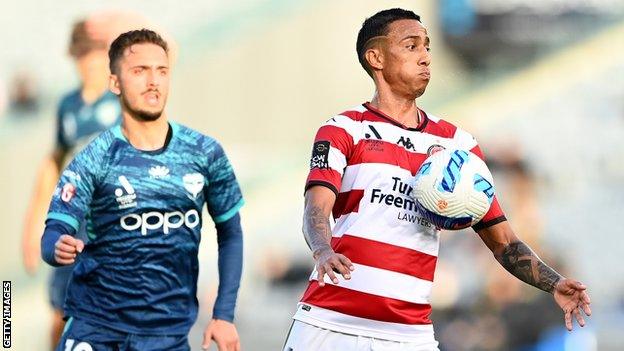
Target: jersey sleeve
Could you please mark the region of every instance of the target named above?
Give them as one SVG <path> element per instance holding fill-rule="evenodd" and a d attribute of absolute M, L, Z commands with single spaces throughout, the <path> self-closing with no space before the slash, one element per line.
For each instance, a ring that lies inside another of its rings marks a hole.
<path fill-rule="evenodd" d="M 483 229 L 504 221 L 507 221 L 505 215 L 499 203 L 496 195 L 495 195 L 490 206 L 490 208 L 483 218 L 476 224 L 472 227 L 475 231 Z M 457 128 L 453 138 L 454 138 L 459 149 L 469 150 L 480 158 L 485 161 L 485 158 L 483 153 L 475 138 L 471 134 L 461 129 Z"/>
<path fill-rule="evenodd" d="M 62 173 L 52 198 L 49 208 L 47 219 L 52 219 L 59 220 L 71 226 L 77 231 L 81 223 L 88 211 L 97 182 L 98 175 L 103 166 L 105 153 L 100 144 L 96 140 L 91 143 L 73 159 Z"/>
<path fill-rule="evenodd" d="M 472 227 L 476 231 L 489 227 L 496 224 L 507 220 L 505 215 L 499 203 L 496 195 L 495 195 L 490 206 L 489 210 L 482 219 Z M 479 146 L 480 145 L 475 145 L 470 151 L 478 156 L 485 161 L 483 153 Z"/>
<path fill-rule="evenodd" d="M 241 190 L 232 167 L 223 149 L 220 144 L 215 142 L 209 152 L 209 160 L 207 168 L 206 180 L 204 186 L 204 194 L 206 201 L 208 211 L 215 223 L 219 223 L 224 222 L 236 215 L 244 203 Z"/>
<path fill-rule="evenodd" d="M 315 137 L 310 160 L 310 170 L 306 182 L 305 190 L 315 185 L 320 185 L 329 187 L 337 196 L 340 190 L 345 167 L 346 167 L 354 146 L 353 138 L 341 124 L 341 119 L 348 118 L 343 116 L 336 116 L 328 121 L 322 126 L 318 130 Z"/>

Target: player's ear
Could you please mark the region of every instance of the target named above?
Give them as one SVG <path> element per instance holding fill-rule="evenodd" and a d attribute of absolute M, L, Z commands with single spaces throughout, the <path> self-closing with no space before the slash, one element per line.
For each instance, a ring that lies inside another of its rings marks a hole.
<path fill-rule="evenodd" d="M 116 95 L 118 95 L 119 97 L 120 93 L 121 93 L 119 83 L 120 85 L 119 78 L 116 74 L 111 73 L 109 77 L 109 90 Z"/>
<path fill-rule="evenodd" d="M 368 48 L 364 54 L 364 57 L 367 62 L 369 66 L 372 70 L 379 70 L 383 69 L 383 64 L 384 62 L 382 50 L 376 46 Z"/>

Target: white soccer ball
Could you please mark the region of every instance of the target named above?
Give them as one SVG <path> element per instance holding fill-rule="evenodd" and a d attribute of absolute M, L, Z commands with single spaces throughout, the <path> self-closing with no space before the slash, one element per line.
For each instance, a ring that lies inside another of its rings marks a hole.
<path fill-rule="evenodd" d="M 429 156 L 422 164 L 415 177 L 414 195 L 420 215 L 439 228 L 450 230 L 462 229 L 473 225 L 480 221 L 488 211 L 493 200 L 495 191 L 492 176 L 484 161 L 472 152 L 464 150 L 452 150 L 444 149 Z"/>

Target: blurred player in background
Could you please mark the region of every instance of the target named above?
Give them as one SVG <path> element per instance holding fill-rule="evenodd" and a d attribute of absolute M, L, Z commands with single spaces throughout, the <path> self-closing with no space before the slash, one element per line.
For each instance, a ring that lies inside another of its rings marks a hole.
<path fill-rule="evenodd" d="M 122 34 L 112 43 L 109 51 L 110 67 L 110 90 L 118 96 L 122 107 L 122 123 L 104 132 L 77 155 L 62 174 L 51 203 L 42 240 L 42 258 L 53 266 L 76 264 L 69 285 L 64 312 L 70 318 L 57 350 L 189 350 L 188 333 L 197 316 L 198 304 L 196 295 L 199 266 L 198 253 L 202 223 L 201 212 L 205 203 L 216 226 L 219 249 L 219 287 L 211 321 L 205 330 L 202 347 L 208 348 L 212 338 L 220 351 L 240 351 L 239 338 L 233 320 L 242 267 L 242 231 L 238 212 L 243 203 L 242 194 L 231 166 L 221 146 L 213 139 L 167 119 L 164 109 L 168 98 L 170 75 L 167 43 L 152 30 L 137 30 Z M 88 244 L 75 237 L 79 224 L 86 217 Z"/>
<path fill-rule="evenodd" d="M 169 51 L 168 55 L 169 63 L 173 66 L 177 60 L 178 50 L 178 45 L 169 32 L 146 17 L 136 12 L 128 11 L 111 10 L 107 11 L 98 12 L 88 17 L 86 24 L 86 30 L 90 36 L 96 40 L 106 41 L 108 45 L 116 38 L 123 33 L 133 30 L 148 29 L 155 31 L 160 34 L 167 43 Z"/>
<path fill-rule="evenodd" d="M 484 157 L 474 137 L 450 123 L 426 113 L 416 105 L 416 99 L 423 94 L 429 82 L 431 57 L 427 30 L 414 12 L 400 9 L 380 11 L 364 22 L 358 36 L 356 48 L 360 63 L 374 81 L 376 90 L 372 100 L 331 118 L 319 130 L 316 136 L 306 188 L 303 231 L 316 263 L 309 285 L 298 307 L 284 350 L 439 350 L 430 319 L 430 297 L 439 245 L 439 231 L 418 214 L 411 193 L 415 174 L 426 157 L 441 148 L 465 149 Z M 505 269 L 521 280 L 554 295 L 555 302 L 563 309 L 566 327 L 571 331 L 573 315 L 582 327 L 585 323 L 580 310 L 590 315 L 589 298 L 582 283 L 563 277 L 541 261 L 533 251 L 515 235 L 495 198 L 488 213 L 473 228 Z M 330 213 L 336 221 L 333 231 L 330 225 Z"/>
<path fill-rule="evenodd" d="M 23 242 L 23 256 L 26 270 L 33 275 L 36 270 L 40 259 L 40 242 L 43 222 L 47 211 L 50 197 L 59 178 L 60 171 L 72 157 L 97 135 L 120 121 L 121 110 L 117 97 L 108 90 L 108 80 L 109 74 L 107 50 L 108 41 L 102 32 L 100 38 L 95 38 L 89 34 L 87 21 L 83 20 L 74 24 L 70 38 L 69 53 L 74 60 L 80 79 L 80 87 L 65 95 L 60 102 L 57 113 L 57 130 L 54 150 L 40 165 L 33 193 L 24 221 Z M 53 318 L 51 334 L 52 346 L 57 344 L 63 328 L 63 303 L 65 298 L 67 283 L 74 265 L 54 269 L 49 281 L 49 299 L 53 309 Z M 86 240 L 85 230 L 82 228 L 76 232 L 79 239 Z"/>

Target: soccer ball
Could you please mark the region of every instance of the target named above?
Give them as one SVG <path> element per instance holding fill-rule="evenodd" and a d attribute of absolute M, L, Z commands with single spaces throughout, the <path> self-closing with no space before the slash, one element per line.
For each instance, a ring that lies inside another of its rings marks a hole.
<path fill-rule="evenodd" d="M 489 209 L 494 197 L 494 188 L 492 176 L 484 161 L 470 151 L 444 149 L 433 154 L 426 159 L 419 169 L 415 177 L 414 196 L 420 214 L 438 228 L 452 230 L 462 229 L 473 225 L 480 221 Z"/>

